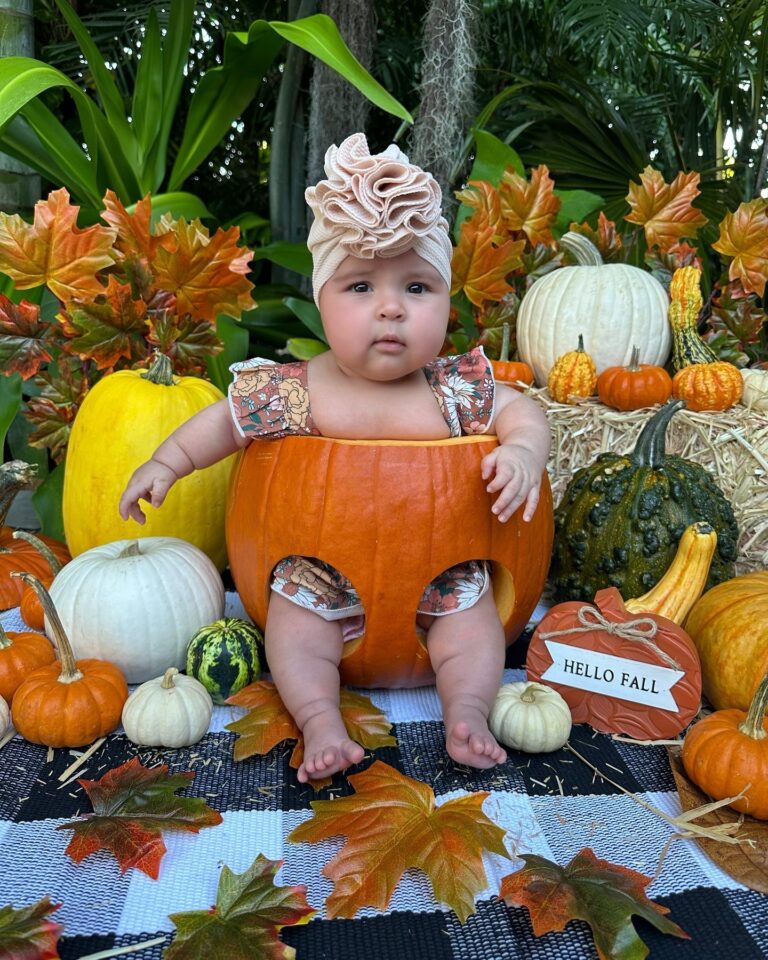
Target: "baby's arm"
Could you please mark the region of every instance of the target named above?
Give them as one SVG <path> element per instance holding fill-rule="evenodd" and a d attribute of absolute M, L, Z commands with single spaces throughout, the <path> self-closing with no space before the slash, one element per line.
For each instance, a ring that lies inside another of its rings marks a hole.
<path fill-rule="evenodd" d="M 240 435 L 232 418 L 227 400 L 223 399 L 204 408 L 176 429 L 155 451 L 150 459 L 135 470 L 122 494 L 119 504 L 119 513 L 124 521 L 130 517 L 143 524 L 146 518 L 138 503 L 140 499 L 147 500 L 154 508 L 161 505 L 174 482 L 194 470 L 204 468 L 244 447 L 249 441 Z"/>
<path fill-rule="evenodd" d="M 496 412 L 490 429 L 496 431 L 500 445 L 483 459 L 481 466 L 483 479 L 491 479 L 486 489 L 490 492 L 501 491 L 492 508 L 501 522 L 507 521 L 521 504 L 525 503 L 523 519 L 528 522 L 534 515 L 539 498 L 541 480 L 551 445 L 550 429 L 544 413 L 535 401 L 514 389 L 496 384 Z"/>

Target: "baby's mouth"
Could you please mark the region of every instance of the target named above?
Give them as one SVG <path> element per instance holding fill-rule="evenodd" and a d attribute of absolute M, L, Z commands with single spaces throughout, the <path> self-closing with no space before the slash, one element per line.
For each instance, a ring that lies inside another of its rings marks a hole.
<path fill-rule="evenodd" d="M 396 335 L 392 334 L 388 334 L 383 336 L 376 339 L 375 343 L 380 344 L 384 343 L 388 343 L 395 344 L 403 346 L 404 342 L 401 338 Z"/>

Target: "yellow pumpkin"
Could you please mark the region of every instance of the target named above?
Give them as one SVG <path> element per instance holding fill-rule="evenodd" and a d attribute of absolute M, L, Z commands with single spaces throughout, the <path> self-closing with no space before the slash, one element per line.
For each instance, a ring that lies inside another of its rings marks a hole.
<path fill-rule="evenodd" d="M 118 513 L 118 500 L 133 471 L 150 457 L 159 444 L 178 426 L 200 410 L 223 398 L 221 393 L 211 382 L 195 377 L 174 377 L 168 357 L 158 355 L 148 370 L 122 370 L 106 376 L 90 389 L 76 416 L 68 446 L 63 493 L 63 519 L 67 543 L 72 556 L 112 541 L 157 536 L 173 536 L 189 541 L 206 553 L 221 571 L 226 564 L 225 511 L 228 484 L 235 457 L 231 457 L 184 477 L 173 486 L 161 509 L 146 508 L 147 521 L 143 526 L 132 519 L 123 522 Z"/>
<path fill-rule="evenodd" d="M 704 594 L 693 606 L 684 624 L 699 653 L 702 671 L 702 689 L 707 698 L 717 710 L 736 708 L 743 711 L 748 710 L 759 681 L 768 671 L 768 570 L 747 573 L 718 584 Z"/>
<path fill-rule="evenodd" d="M 230 566 L 245 608 L 260 628 L 265 624 L 271 572 L 279 559 L 294 554 L 317 557 L 339 570 L 355 586 L 366 612 L 365 634 L 345 645 L 340 674 L 344 683 L 366 686 L 405 687 L 434 682 L 426 647 L 416 631 L 416 610 L 425 586 L 452 565 L 471 559 L 491 559 L 494 596 L 509 643 L 520 634 L 539 598 L 545 582 L 553 536 L 553 515 L 550 488 L 544 473 L 539 505 L 530 523 L 522 521 L 522 507 L 504 524 L 490 510 L 496 495 L 487 492 L 479 463 L 497 444 L 496 436 L 471 436 L 433 441 L 364 441 L 296 436 L 274 441 L 255 441 L 246 448 L 233 478 L 227 520 Z"/>

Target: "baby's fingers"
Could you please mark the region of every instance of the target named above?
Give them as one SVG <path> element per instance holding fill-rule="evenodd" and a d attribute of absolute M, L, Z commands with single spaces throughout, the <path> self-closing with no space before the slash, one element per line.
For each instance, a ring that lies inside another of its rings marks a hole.
<path fill-rule="evenodd" d="M 498 452 L 498 448 L 495 448 L 481 460 L 481 476 L 484 481 L 489 478 L 494 474 Z"/>
<path fill-rule="evenodd" d="M 536 484 L 529 492 L 525 502 L 526 504 L 523 517 L 524 522 L 529 522 L 533 517 L 536 511 L 540 497 L 540 485 Z"/>

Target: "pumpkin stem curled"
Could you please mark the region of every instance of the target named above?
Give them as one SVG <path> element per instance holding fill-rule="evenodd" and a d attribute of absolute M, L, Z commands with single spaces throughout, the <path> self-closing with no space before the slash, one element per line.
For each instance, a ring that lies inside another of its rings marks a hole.
<path fill-rule="evenodd" d="M 21 489 L 30 488 L 35 481 L 37 470 L 36 466 L 20 460 L 13 460 L 0 465 L 0 526 L 4 525 L 6 517 L 15 496 Z"/>
<path fill-rule="evenodd" d="M 179 672 L 176 667 L 169 667 L 165 672 L 160 686 L 164 689 L 171 689 L 175 686 L 173 679 Z"/>
<path fill-rule="evenodd" d="M 139 544 L 139 540 L 133 540 L 122 550 L 118 556 L 118 558 L 122 558 L 141 555 Z"/>
<path fill-rule="evenodd" d="M 674 414 L 685 406 L 685 400 L 675 399 L 668 402 L 650 418 L 643 428 L 639 436 L 631 455 L 631 459 L 634 466 L 648 466 L 658 470 L 663 466 L 666 454 L 665 445 L 665 433 L 668 422 Z"/>
<path fill-rule="evenodd" d="M 535 689 L 533 684 L 528 684 L 521 695 L 520 700 L 527 703 L 536 703 Z"/>
<path fill-rule="evenodd" d="M 745 720 L 738 727 L 739 731 L 755 740 L 761 740 L 768 737 L 764 727 L 765 710 L 768 705 L 768 672 L 763 678 L 752 700 Z"/>
<path fill-rule="evenodd" d="M 171 360 L 164 354 L 157 350 L 153 357 L 151 365 L 146 372 L 140 374 L 140 377 L 158 385 L 173 386 L 175 382 Z"/>
<path fill-rule="evenodd" d="M 62 565 L 51 549 L 40 539 L 27 531 L 15 530 L 12 535 L 14 539 L 22 540 L 28 543 L 42 555 L 50 567 L 54 577 L 61 571 Z"/>
<path fill-rule="evenodd" d="M 585 235 L 575 232 L 567 232 L 559 239 L 558 244 L 572 256 L 578 266 L 603 266 L 603 260 L 598 248 Z"/>
<path fill-rule="evenodd" d="M 25 572 L 13 571 L 10 576 L 19 578 L 34 589 L 39 598 L 45 614 L 53 632 L 61 663 L 61 670 L 58 681 L 62 683 L 72 683 L 82 679 L 83 675 L 77 666 L 72 648 L 49 592 L 37 578 Z"/>

